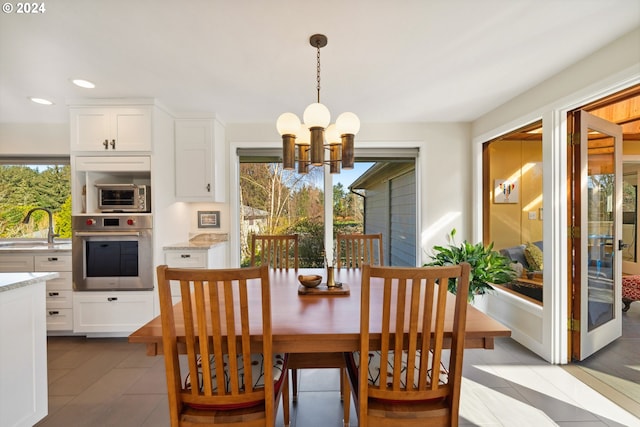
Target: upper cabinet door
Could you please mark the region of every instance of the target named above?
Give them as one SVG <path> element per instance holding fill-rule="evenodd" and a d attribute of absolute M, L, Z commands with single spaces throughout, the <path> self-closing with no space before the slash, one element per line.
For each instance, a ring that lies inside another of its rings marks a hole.
<path fill-rule="evenodd" d="M 176 119 L 175 124 L 175 161 L 176 175 L 175 179 L 176 199 L 183 201 L 223 201 L 224 195 L 221 189 L 221 180 L 216 180 L 216 162 L 214 158 L 214 147 L 223 141 L 216 141 L 220 134 L 216 130 L 216 126 L 220 126 L 214 119 Z M 219 161 L 224 161 L 221 155 Z"/>
<path fill-rule="evenodd" d="M 71 128 L 71 152 L 102 152 L 111 154 L 115 152 L 150 152 L 152 147 L 151 110 L 147 108 L 107 107 L 98 107 L 94 108 L 72 108 L 70 120 Z"/>

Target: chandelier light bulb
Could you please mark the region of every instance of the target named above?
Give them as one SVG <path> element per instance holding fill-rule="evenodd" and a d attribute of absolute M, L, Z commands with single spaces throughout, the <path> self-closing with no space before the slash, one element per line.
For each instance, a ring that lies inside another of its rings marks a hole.
<path fill-rule="evenodd" d="M 338 117 L 336 121 L 336 127 L 340 135 L 347 134 L 353 135 L 357 134 L 360 128 L 360 121 L 356 114 L 349 112 L 341 113 Z"/>
<path fill-rule="evenodd" d="M 296 143 L 299 145 L 309 145 L 310 143 L 310 138 L 311 140 L 309 128 L 303 123 L 298 126 L 298 130 L 294 133 L 296 136 Z"/>
<path fill-rule="evenodd" d="M 325 128 L 329 125 L 330 121 L 330 113 L 327 107 L 320 103 L 313 103 L 308 106 L 305 110 L 303 114 L 303 120 L 306 125 L 310 128 L 317 127 Z"/>
<path fill-rule="evenodd" d="M 290 113 L 283 113 L 278 117 L 276 125 L 278 131 L 280 135 L 296 135 L 300 129 L 301 123 L 299 119 L 296 114 Z"/>
<path fill-rule="evenodd" d="M 332 144 L 339 143 L 341 142 L 340 135 L 335 124 L 331 124 L 326 128 L 325 133 L 325 139 L 328 144 Z"/>

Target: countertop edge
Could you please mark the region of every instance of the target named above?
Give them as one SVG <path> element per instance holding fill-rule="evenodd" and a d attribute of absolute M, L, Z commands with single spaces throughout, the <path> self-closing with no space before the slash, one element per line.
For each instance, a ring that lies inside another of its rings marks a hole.
<path fill-rule="evenodd" d="M 208 250 L 217 246 L 229 242 L 226 240 L 220 240 L 222 241 L 206 242 L 198 242 L 196 243 L 192 242 L 180 243 L 163 246 L 162 250 Z"/>
<path fill-rule="evenodd" d="M 53 272 L 45 273 L 47 272 L 30 273 L 24 272 L 22 273 L 0 273 L 0 293 L 27 286 L 59 277 L 59 273 Z"/>
<path fill-rule="evenodd" d="M 66 245 L 63 247 L 4 247 L 0 247 L 0 254 L 18 254 L 41 255 L 44 253 L 63 253 L 70 254 L 72 249 L 71 250 L 71 245 Z"/>

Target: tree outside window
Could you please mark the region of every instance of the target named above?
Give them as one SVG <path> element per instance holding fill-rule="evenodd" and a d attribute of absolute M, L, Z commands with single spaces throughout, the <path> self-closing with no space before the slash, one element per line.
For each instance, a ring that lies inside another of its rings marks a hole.
<path fill-rule="evenodd" d="M 39 238 L 46 237 L 48 226 L 48 217 L 45 211 L 35 211 L 28 224 L 24 224 L 23 220 L 30 209 L 37 207 L 49 208 L 53 213 L 55 232 L 63 238 L 71 238 L 71 202 L 70 179 L 70 166 L 66 164 L 29 165 L 17 164 L 9 165 L 0 165 L 0 238 Z"/>

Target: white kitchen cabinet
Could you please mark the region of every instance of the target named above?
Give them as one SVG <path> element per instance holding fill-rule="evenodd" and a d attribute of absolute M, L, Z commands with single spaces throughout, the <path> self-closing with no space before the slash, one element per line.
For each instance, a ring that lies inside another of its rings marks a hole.
<path fill-rule="evenodd" d="M 221 242 L 214 245 L 200 248 L 196 247 L 180 247 L 172 248 L 166 247 L 164 251 L 165 255 L 165 262 L 169 267 L 176 268 L 190 268 L 201 269 L 226 268 L 226 258 L 228 242 Z M 174 304 L 180 300 L 181 298 L 178 282 L 171 282 L 172 299 Z"/>
<path fill-rule="evenodd" d="M 73 291 L 72 278 L 71 255 L 66 252 L 39 252 L 36 256 L 32 253 L 24 254 L 1 254 L 0 259 L 0 272 L 59 272 L 58 278 L 46 281 L 46 321 L 47 331 L 73 331 L 73 304 L 72 297 Z"/>
<path fill-rule="evenodd" d="M 153 302 L 153 291 L 122 291 L 118 292 L 74 292 L 73 300 L 74 333 L 88 333 L 101 334 L 108 333 L 123 336 L 127 336 L 154 317 Z"/>
<path fill-rule="evenodd" d="M 47 344 L 44 313 L 45 307 L 45 278 L 39 279 L 26 274 L 15 283 L 33 281 L 37 282 L 0 292 L 0 425 L 5 426 L 34 426 L 48 414 L 47 359 Z"/>
<path fill-rule="evenodd" d="M 2 254 L 0 257 L 0 272 L 34 272 L 34 259 L 33 255 L 11 254 Z"/>
<path fill-rule="evenodd" d="M 152 150 L 152 118 L 151 109 L 147 107 L 99 107 L 92 107 L 70 108 L 71 139 L 71 152 L 101 152 L 106 153 L 139 151 L 148 152 Z"/>
<path fill-rule="evenodd" d="M 124 156 L 108 155 L 100 156 L 72 156 L 72 166 L 73 172 L 72 177 L 73 211 L 74 215 L 86 213 L 100 213 L 98 206 L 98 190 L 95 184 L 134 184 L 151 186 L 151 157 L 147 155 Z"/>
<path fill-rule="evenodd" d="M 150 176 L 151 166 L 150 156 L 79 156 L 75 158 L 75 172 L 115 172 L 120 173 L 133 172 L 147 172 L 147 176 Z"/>
<path fill-rule="evenodd" d="M 175 188 L 177 200 L 193 202 L 204 201 L 224 202 L 225 197 L 224 184 L 225 180 L 222 174 L 223 165 L 225 161 L 224 132 L 222 125 L 216 119 L 175 119 Z"/>
<path fill-rule="evenodd" d="M 59 272 L 58 278 L 47 281 L 46 286 L 46 313 L 47 331 L 69 331 L 73 330 L 73 306 L 72 261 L 72 255 L 51 254 L 34 256 L 34 271 L 41 272 Z"/>
<path fill-rule="evenodd" d="M 198 250 L 188 249 L 190 250 L 169 251 L 165 252 L 165 261 L 169 267 L 180 268 L 199 268 L 203 269 L 208 268 L 208 250 Z"/>

